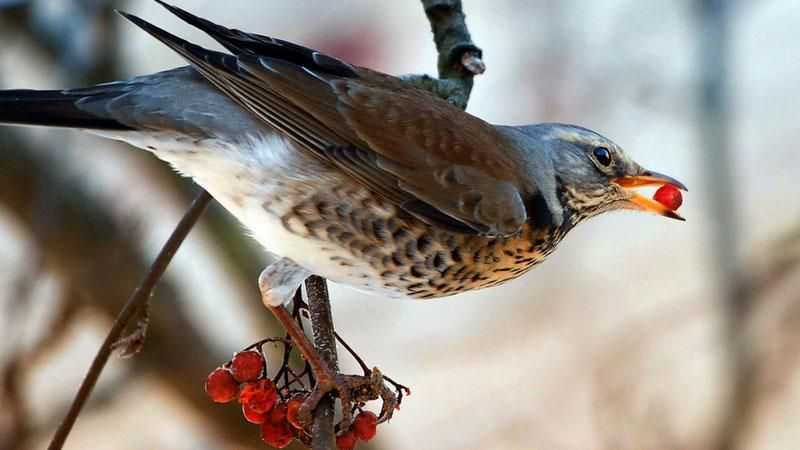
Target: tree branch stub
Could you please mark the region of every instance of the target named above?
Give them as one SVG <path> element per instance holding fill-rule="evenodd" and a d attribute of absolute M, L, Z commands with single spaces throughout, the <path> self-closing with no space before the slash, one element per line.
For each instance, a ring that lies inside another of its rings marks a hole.
<path fill-rule="evenodd" d="M 441 98 L 462 109 L 466 109 L 473 85 L 473 76 L 481 74 L 485 71 L 485 65 L 482 59 L 482 50 L 473 43 L 465 21 L 461 0 L 422 0 L 426 15 L 430 23 L 438 55 L 438 71 L 439 79 L 426 75 L 406 75 L 401 78 L 433 93 Z"/>

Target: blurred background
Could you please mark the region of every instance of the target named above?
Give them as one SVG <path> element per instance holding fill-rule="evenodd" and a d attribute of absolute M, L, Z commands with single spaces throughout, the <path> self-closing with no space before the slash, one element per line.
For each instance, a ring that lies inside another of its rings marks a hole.
<path fill-rule="evenodd" d="M 432 302 L 388 301 L 337 286 L 331 288 L 336 328 L 365 360 L 414 390 L 390 424 L 381 426 L 369 449 L 466 448 L 517 449 L 796 449 L 800 444 L 800 158 L 794 147 L 800 139 L 800 2 L 789 0 L 566 0 L 463 0 L 473 40 L 483 48 L 488 71 L 477 80 L 468 111 L 490 122 L 512 124 L 553 121 L 581 124 L 612 138 L 646 167 L 675 176 L 690 187 L 683 209 L 685 224 L 637 213 L 610 213 L 575 229 L 549 261 L 519 280 L 488 290 Z M 69 131 L 0 128 L 0 449 L 44 449 L 113 318 L 188 205 L 197 188 L 150 155 L 124 145 Z M 236 351 L 261 338 L 281 333 L 259 302 L 256 278 L 270 257 L 217 205 L 191 234 L 156 292 L 145 351 L 130 360 L 113 359 L 66 446 L 72 449 L 261 449 L 257 427 L 246 424 L 236 406 L 211 404 L 202 390 L 205 376 Z M 211 40 L 149 1 L 59 0 L 0 0 L 0 88 L 56 88 L 97 83 L 184 65 L 175 54 L 112 12 L 114 7 L 128 10 L 195 42 L 215 48 Z M 422 7 L 417 0 L 174 1 L 177 5 L 229 26 L 291 40 L 391 74 L 435 73 L 436 54 Z M 357 372 L 355 364 L 343 356 L 343 366 Z"/>

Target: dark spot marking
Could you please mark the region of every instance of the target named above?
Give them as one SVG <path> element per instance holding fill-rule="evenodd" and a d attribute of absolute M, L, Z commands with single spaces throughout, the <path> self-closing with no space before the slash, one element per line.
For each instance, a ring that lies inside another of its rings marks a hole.
<path fill-rule="evenodd" d="M 330 236 L 334 236 L 339 233 L 341 232 L 341 228 L 339 226 L 335 225 L 329 225 L 326 229 L 327 234 Z"/>
<path fill-rule="evenodd" d="M 443 254 L 439 251 L 433 258 L 433 266 L 438 269 L 440 267 L 444 264 Z"/>
<path fill-rule="evenodd" d="M 423 269 L 416 265 L 412 266 L 412 267 L 410 271 L 411 275 L 417 278 L 421 278 L 425 276 L 425 272 Z"/>
<path fill-rule="evenodd" d="M 398 219 L 394 217 L 390 217 L 387 222 L 386 226 L 389 232 L 394 236 L 394 233 L 401 228 L 401 224 L 399 220 Z"/>
<path fill-rule="evenodd" d="M 341 219 L 346 217 L 347 216 L 349 212 L 349 208 L 346 203 L 342 203 L 335 209 L 335 213 L 337 217 Z"/>
<path fill-rule="evenodd" d="M 321 220 L 315 220 L 307 223 L 306 222 L 306 227 L 309 229 L 316 231 L 325 228 L 327 224 L 325 221 Z"/>
<path fill-rule="evenodd" d="M 379 276 L 382 278 L 394 277 L 397 275 L 397 271 L 392 269 L 388 269 L 390 270 L 385 270 L 381 272 L 380 272 Z"/>
<path fill-rule="evenodd" d="M 407 242 L 405 246 L 405 252 L 406 256 L 410 259 L 414 259 L 417 251 L 416 248 L 414 240 Z"/>
<path fill-rule="evenodd" d="M 318 201 L 316 205 L 315 204 L 317 211 L 321 214 L 325 214 L 325 212 L 329 209 L 331 205 L 326 201 L 324 200 L 320 200 L 322 201 Z"/>
<path fill-rule="evenodd" d="M 406 230 L 402 228 L 399 228 L 392 233 L 392 237 L 397 241 L 401 241 L 407 239 L 411 237 L 411 234 Z"/>
<path fill-rule="evenodd" d="M 388 237 L 386 221 L 382 219 L 377 219 L 379 220 L 374 221 L 372 226 L 373 230 L 374 236 L 384 242 L 388 241 L 387 237 Z"/>
<path fill-rule="evenodd" d="M 430 247 L 432 242 L 430 238 L 426 235 L 422 234 L 417 240 L 417 247 L 419 251 L 423 253 L 427 252 Z"/>
<path fill-rule="evenodd" d="M 461 276 L 467 271 L 468 267 L 469 266 L 461 266 L 460 268 L 453 273 L 453 277 L 456 278 L 460 277 Z"/>
<path fill-rule="evenodd" d="M 403 256 L 400 252 L 396 251 L 397 252 L 393 252 L 392 257 L 393 262 L 398 266 L 402 266 L 404 262 Z"/>

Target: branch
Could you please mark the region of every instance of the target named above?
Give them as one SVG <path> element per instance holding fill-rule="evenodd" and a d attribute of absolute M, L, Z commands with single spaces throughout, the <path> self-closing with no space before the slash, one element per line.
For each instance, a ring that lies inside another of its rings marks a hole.
<path fill-rule="evenodd" d="M 330 305 L 329 296 L 325 279 L 318 276 L 311 276 L 305 282 L 313 334 L 315 346 L 320 355 L 334 372 L 338 372 L 338 366 L 335 335 Z M 314 413 L 314 423 L 312 437 L 312 448 L 322 450 L 329 449 L 334 441 L 334 399 L 329 396 L 320 403 Z"/>
<path fill-rule="evenodd" d="M 439 80 L 428 75 L 406 75 L 401 78 L 433 93 L 462 109 L 466 109 L 473 85 L 473 76 L 481 74 L 485 71 L 485 65 L 482 59 L 482 50 L 473 43 L 465 22 L 465 15 L 462 8 L 461 0 L 421 0 L 426 14 L 430 22 L 438 54 L 438 66 Z"/>
<path fill-rule="evenodd" d="M 131 296 L 115 320 L 103 344 L 96 355 L 89 370 L 78 391 L 64 419 L 57 430 L 48 448 L 52 450 L 61 449 L 83 407 L 88 399 L 112 353 L 114 344 L 118 341 L 135 312 L 146 305 L 157 283 L 161 278 L 176 252 L 211 200 L 211 196 L 202 189 L 196 196 L 189 209 L 171 235 L 152 264 L 148 273 Z"/>

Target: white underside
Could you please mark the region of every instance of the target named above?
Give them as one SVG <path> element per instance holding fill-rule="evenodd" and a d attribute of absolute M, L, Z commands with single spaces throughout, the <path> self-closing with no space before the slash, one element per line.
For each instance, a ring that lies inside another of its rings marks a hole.
<path fill-rule="evenodd" d="M 401 297 L 401 293 L 385 289 L 378 282 L 380 277 L 372 267 L 353 256 L 344 249 L 329 243 L 288 232 L 279 217 L 293 205 L 282 200 L 290 196 L 287 186 L 307 185 L 315 189 L 333 186 L 340 182 L 316 161 L 293 148 L 278 134 L 252 136 L 235 145 L 209 139 L 199 141 L 166 134 L 159 136 L 133 132 L 102 134 L 147 150 L 169 163 L 184 176 L 191 177 L 239 220 L 259 243 L 276 255 L 290 259 L 307 270 L 339 283 L 386 296 Z M 272 199 L 271 214 L 263 205 L 266 199 Z M 347 261 L 347 266 L 340 264 L 342 260 Z"/>

